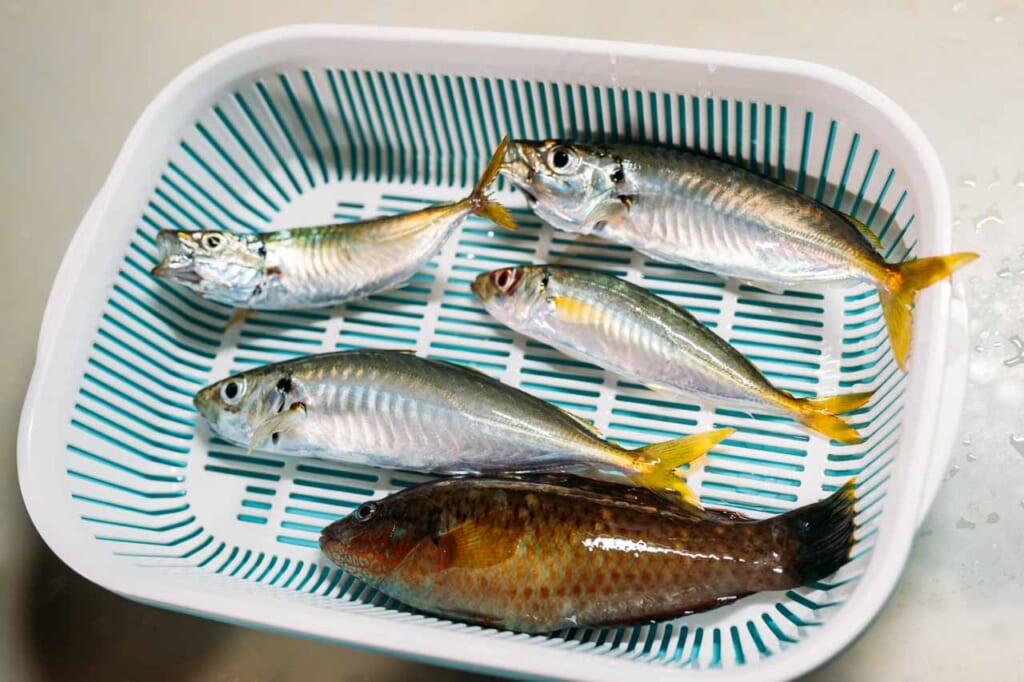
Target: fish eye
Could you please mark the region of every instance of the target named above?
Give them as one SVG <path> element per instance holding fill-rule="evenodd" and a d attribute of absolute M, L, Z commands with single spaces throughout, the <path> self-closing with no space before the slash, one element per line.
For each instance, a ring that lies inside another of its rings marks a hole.
<path fill-rule="evenodd" d="M 244 378 L 234 378 L 225 382 L 220 389 L 220 395 L 223 402 L 229 405 L 233 405 L 239 402 L 245 391 L 246 383 Z"/>
<path fill-rule="evenodd" d="M 223 238 L 217 234 L 207 234 L 202 237 L 202 243 L 204 247 L 211 251 L 219 248 L 223 242 Z"/>
<path fill-rule="evenodd" d="M 511 268 L 503 268 L 492 273 L 492 280 L 495 286 L 502 292 L 506 294 L 512 294 L 518 285 L 521 278 L 521 274 L 517 269 Z"/>
<path fill-rule="evenodd" d="M 549 150 L 546 158 L 548 166 L 554 171 L 563 174 L 572 172 L 579 165 L 579 156 L 566 146 L 557 146 Z"/>
<path fill-rule="evenodd" d="M 360 505 L 355 511 L 354 516 L 357 521 L 361 522 L 365 522 L 371 519 L 376 514 L 378 507 L 377 503 L 370 501 L 372 502 L 366 502 Z"/>

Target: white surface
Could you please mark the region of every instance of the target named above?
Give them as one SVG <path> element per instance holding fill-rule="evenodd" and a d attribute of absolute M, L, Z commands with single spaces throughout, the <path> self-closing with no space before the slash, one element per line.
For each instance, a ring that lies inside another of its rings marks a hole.
<path fill-rule="evenodd" d="M 11 208 L 10 236 L 20 247 L 4 252 L 5 275 L 18 284 L 3 287 L 6 307 L 19 327 L 18 348 L 6 358 L 13 376 L 24 378 L 42 302 L 67 235 L 109 167 L 116 150 L 143 104 L 178 70 L 219 43 L 255 28 L 303 19 L 405 23 L 559 33 L 736 50 L 807 58 L 848 70 L 892 95 L 922 125 L 939 151 L 954 188 L 954 209 L 962 221 L 955 238 L 960 248 L 978 248 L 988 257 L 974 267 L 968 298 L 972 306 L 972 386 L 962 433 L 971 437 L 954 455 L 961 467 L 944 488 L 917 544 L 907 576 L 882 618 L 856 646 L 828 669 L 828 678 L 860 679 L 868 670 L 876 678 L 953 679 L 966 673 L 986 674 L 993 679 L 1012 679 L 1022 670 L 1021 651 L 1012 644 L 1021 627 L 1022 593 L 1019 581 L 1024 460 L 1011 444 L 1011 436 L 1022 432 L 1020 380 L 1024 365 L 1002 365 L 1013 353 L 1006 338 L 1024 333 L 1020 297 L 1020 240 L 1013 231 L 1021 222 L 1024 189 L 1015 186 L 1024 165 L 1019 127 L 1022 105 L 1021 5 L 974 2 L 858 6 L 816 15 L 799 6 L 755 10 L 720 4 L 673 5 L 672 10 L 593 11 L 592 5 L 522 3 L 498 10 L 412 9 L 404 6 L 348 7 L 317 11 L 297 1 L 287 5 L 240 3 L 235 12 L 181 7 L 153 23 L 148 10 L 129 5 L 78 10 L 25 8 L 4 25 L 3 41 L 19 58 L 4 61 L 4 91 L 17 93 L 4 113 L 5 172 L 0 176 L 5 201 Z M 25 537 L 18 513 L 5 515 L 6 534 Z M 25 245 L 46 248 L 42 260 L 24 259 Z M 12 550 L 3 559 L 16 575 L 22 573 Z M 245 664 L 226 649 L 219 660 Z M 58 244 L 37 243 L 45 232 Z M 1004 257 L 1011 274 L 1000 278 Z M 61 177 L 59 194 L 52 180 Z M 19 397 L 23 386 L 10 386 Z"/>

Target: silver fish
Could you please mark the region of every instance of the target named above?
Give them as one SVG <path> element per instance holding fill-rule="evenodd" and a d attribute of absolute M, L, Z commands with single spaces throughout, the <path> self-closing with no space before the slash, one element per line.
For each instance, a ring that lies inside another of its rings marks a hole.
<path fill-rule="evenodd" d="M 858 433 L 835 414 L 855 410 L 870 400 L 871 392 L 809 399 L 797 398 L 777 388 L 743 355 L 681 307 L 631 283 L 594 270 L 547 265 L 503 268 L 479 275 L 470 287 L 494 317 L 517 331 L 558 348 L 569 355 L 604 367 L 619 375 L 657 389 L 699 396 L 718 404 L 730 404 L 789 415 L 822 434 L 847 444 L 861 441 Z"/>
<path fill-rule="evenodd" d="M 426 263 L 470 215 L 481 215 L 510 230 L 517 227 L 506 209 L 490 200 L 485 192 L 495 178 L 507 144 L 504 139 L 471 194 L 460 201 L 436 205 L 414 212 L 352 223 L 300 228 L 248 235 L 222 231 L 161 231 L 156 238 L 160 259 L 151 274 L 183 284 L 202 297 L 244 310 L 293 309 L 329 306 L 355 300 L 401 285 Z"/>
<path fill-rule="evenodd" d="M 233 443 L 274 453 L 309 455 L 383 467 L 445 473 L 521 472 L 578 469 L 619 472 L 636 484 L 696 501 L 675 470 L 705 453 L 734 430 L 723 429 L 631 450 L 603 439 L 590 424 L 542 400 L 468 368 L 397 351 L 361 350 L 316 355 L 257 368 L 228 378 L 202 389 L 193 402 L 216 434 Z"/>
<path fill-rule="evenodd" d="M 745 281 L 770 290 L 827 283 L 868 283 L 878 288 L 896 362 L 904 369 L 910 347 L 911 308 L 917 291 L 947 277 L 977 257 L 976 253 L 961 253 L 890 264 L 875 250 L 881 245 L 870 229 L 852 217 L 840 213 L 784 185 L 725 162 L 674 148 L 620 145 L 607 146 L 566 142 L 517 140 L 510 145 L 501 172 L 526 195 L 529 206 L 556 229 L 596 236 L 632 247 L 659 261 L 678 263 Z"/>

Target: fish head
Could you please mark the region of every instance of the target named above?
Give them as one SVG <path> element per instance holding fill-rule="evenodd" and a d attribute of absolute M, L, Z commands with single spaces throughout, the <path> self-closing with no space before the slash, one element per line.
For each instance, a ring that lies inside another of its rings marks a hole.
<path fill-rule="evenodd" d="M 606 151 L 598 147 L 554 140 L 539 141 L 517 140 L 508 145 L 500 172 L 523 193 L 531 210 L 554 227 L 564 231 L 588 234 L 593 231 L 593 217 L 604 203 L 614 198 L 618 188 L 616 180 L 622 180 L 621 164 Z"/>
<path fill-rule="evenodd" d="M 547 292 L 551 274 L 551 267 L 543 265 L 509 267 L 501 268 L 480 274 L 471 284 L 471 289 L 491 315 L 513 329 L 520 329 L 526 322 L 535 317 L 539 307 L 547 304 Z"/>
<path fill-rule="evenodd" d="M 217 435 L 236 444 L 247 445 L 259 425 L 280 412 L 295 399 L 296 388 L 290 373 L 276 364 L 230 376 L 209 385 L 198 391 L 193 400 L 194 405 Z"/>
<path fill-rule="evenodd" d="M 150 272 L 155 276 L 180 283 L 205 298 L 238 307 L 244 307 L 261 286 L 266 274 L 266 251 L 260 239 L 252 235 L 243 235 L 222 231 L 186 231 L 162 230 L 157 235 L 156 242 L 160 261 Z"/>
<path fill-rule="evenodd" d="M 420 501 L 416 490 L 412 489 L 382 499 L 364 502 L 350 514 L 323 529 L 320 540 L 320 548 L 334 563 L 363 580 L 377 586 L 391 577 L 396 582 L 405 582 L 409 571 L 420 572 L 416 567 L 429 574 L 438 567 L 437 548 L 431 539 L 437 537 L 438 516 Z M 434 557 L 424 563 L 416 558 Z"/>

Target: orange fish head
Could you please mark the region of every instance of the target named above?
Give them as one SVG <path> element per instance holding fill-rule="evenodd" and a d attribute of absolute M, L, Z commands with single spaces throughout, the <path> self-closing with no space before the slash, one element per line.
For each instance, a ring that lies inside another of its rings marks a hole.
<path fill-rule="evenodd" d="M 397 504 L 393 500 L 366 501 L 349 515 L 327 526 L 321 533 L 320 548 L 333 562 L 364 581 L 377 585 L 392 575 L 414 550 L 433 534 L 429 514 L 407 514 L 403 508 L 407 505 Z"/>

